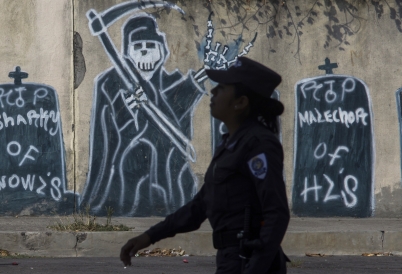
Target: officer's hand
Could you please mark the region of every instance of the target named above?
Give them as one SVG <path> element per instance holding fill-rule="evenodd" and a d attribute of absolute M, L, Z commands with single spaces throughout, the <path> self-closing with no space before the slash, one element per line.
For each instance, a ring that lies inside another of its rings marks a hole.
<path fill-rule="evenodd" d="M 133 257 L 140 250 L 149 246 L 151 243 L 150 237 L 145 233 L 131 239 L 121 248 L 120 259 L 124 264 L 125 266 L 130 265 L 131 265 L 131 257 Z"/>

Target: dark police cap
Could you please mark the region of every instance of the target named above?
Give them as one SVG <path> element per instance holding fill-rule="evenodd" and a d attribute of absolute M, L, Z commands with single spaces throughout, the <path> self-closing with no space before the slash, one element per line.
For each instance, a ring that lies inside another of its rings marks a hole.
<path fill-rule="evenodd" d="M 241 83 L 252 91 L 263 97 L 269 98 L 268 103 L 268 107 L 273 115 L 280 115 L 283 113 L 284 107 L 282 103 L 272 98 L 271 97 L 275 89 L 281 82 L 281 76 L 277 73 L 263 65 L 246 57 L 239 57 L 235 63 L 227 70 L 206 70 L 206 73 L 210 79 L 216 82 L 224 84 L 232 84 Z"/>

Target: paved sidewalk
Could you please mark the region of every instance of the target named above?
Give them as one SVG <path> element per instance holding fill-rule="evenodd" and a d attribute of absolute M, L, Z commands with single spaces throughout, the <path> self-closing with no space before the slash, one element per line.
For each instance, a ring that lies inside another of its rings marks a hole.
<path fill-rule="evenodd" d="M 132 260 L 133 266 L 125 268 L 118 258 L 102 257 L 82 258 L 42 258 L 12 259 L 0 259 L 0 273 L 11 273 L 16 274 L 21 273 L 59 274 L 76 273 L 74 274 L 103 273 L 130 273 L 153 274 L 187 274 L 191 273 L 204 274 L 211 274 L 215 272 L 215 256 L 192 256 L 184 258 L 188 261 L 183 263 L 183 257 L 139 257 Z M 292 265 L 288 264 L 288 274 L 337 274 L 342 273 L 365 274 L 385 274 L 402 273 L 402 257 L 397 256 L 385 257 L 340 256 L 320 257 L 305 257 L 290 257 L 293 261 Z M 19 265 L 11 265 L 15 261 Z"/>
<path fill-rule="evenodd" d="M 129 238 L 140 234 L 150 226 L 162 220 L 162 218 L 112 218 L 113 224 L 125 224 L 133 229 L 128 232 L 61 232 L 53 231 L 47 227 L 61 221 L 65 223 L 71 221 L 65 217 L 0 217 L 0 248 L 15 253 L 39 256 L 70 257 L 102 257 L 109 256 L 114 257 L 118 256 L 120 248 Z M 307 253 L 333 255 L 359 255 L 363 253 L 390 252 L 396 255 L 402 255 L 402 219 L 372 218 L 363 219 L 345 218 L 292 218 L 286 235 L 282 245 L 286 253 L 292 256 L 302 256 Z M 211 239 L 211 229 L 207 221 L 195 232 L 180 234 L 173 238 L 166 239 L 150 247 L 173 248 L 181 248 L 191 255 L 209 256 L 215 254 Z M 106 218 L 96 218 L 99 223 L 106 222 Z"/>

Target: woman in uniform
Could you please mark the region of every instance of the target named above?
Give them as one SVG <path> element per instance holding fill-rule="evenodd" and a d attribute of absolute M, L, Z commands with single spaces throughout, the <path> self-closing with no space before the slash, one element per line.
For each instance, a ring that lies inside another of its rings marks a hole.
<path fill-rule="evenodd" d="M 278 132 L 277 117 L 282 114 L 285 107 L 278 101 L 270 97 L 281 80 L 281 76 L 259 63 L 245 57 L 240 57 L 235 64 L 225 71 L 205 70 L 210 79 L 219 84 L 211 91 L 212 95 L 210 107 L 212 117 L 221 120 L 226 126 L 229 132 L 222 137 L 223 141 L 217 148 L 205 176 L 205 181 L 200 190 L 191 201 L 139 236 L 131 239 L 122 247 L 120 257 L 125 265 L 131 265 L 131 258 L 140 250 L 162 239 L 181 233 L 197 230 L 207 217 L 213 230 L 213 245 L 218 250 L 216 259 L 217 267 L 216 274 L 234 274 L 247 273 L 251 274 L 286 273 L 286 264 L 287 258 L 280 246 L 286 231 L 290 217 L 283 175 L 283 152 L 281 144 L 275 134 Z"/>

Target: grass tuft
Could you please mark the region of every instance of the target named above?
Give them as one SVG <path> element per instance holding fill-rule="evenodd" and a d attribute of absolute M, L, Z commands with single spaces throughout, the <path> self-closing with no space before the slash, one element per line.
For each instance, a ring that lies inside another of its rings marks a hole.
<path fill-rule="evenodd" d="M 299 259 L 293 259 L 292 261 L 287 263 L 287 267 L 290 268 L 301 268 L 303 263 L 303 261 Z"/>
<path fill-rule="evenodd" d="M 33 256 L 22 254 L 16 253 L 12 253 L 7 250 L 1 249 L 0 250 L 0 260 L 3 259 L 17 259 L 34 258 L 38 258 L 43 256 Z"/>
<path fill-rule="evenodd" d="M 112 215 L 115 211 L 110 207 L 106 207 L 107 215 L 106 224 L 100 224 L 96 222 L 96 216 L 90 215 L 90 205 L 86 205 L 84 213 L 73 214 L 72 217 L 73 220 L 67 217 L 67 221 L 63 221 L 61 218 L 55 225 L 48 226 L 48 228 L 58 231 L 70 231 L 74 232 L 89 231 L 128 231 L 132 229 L 127 226 L 122 224 L 118 225 L 112 225 Z"/>

